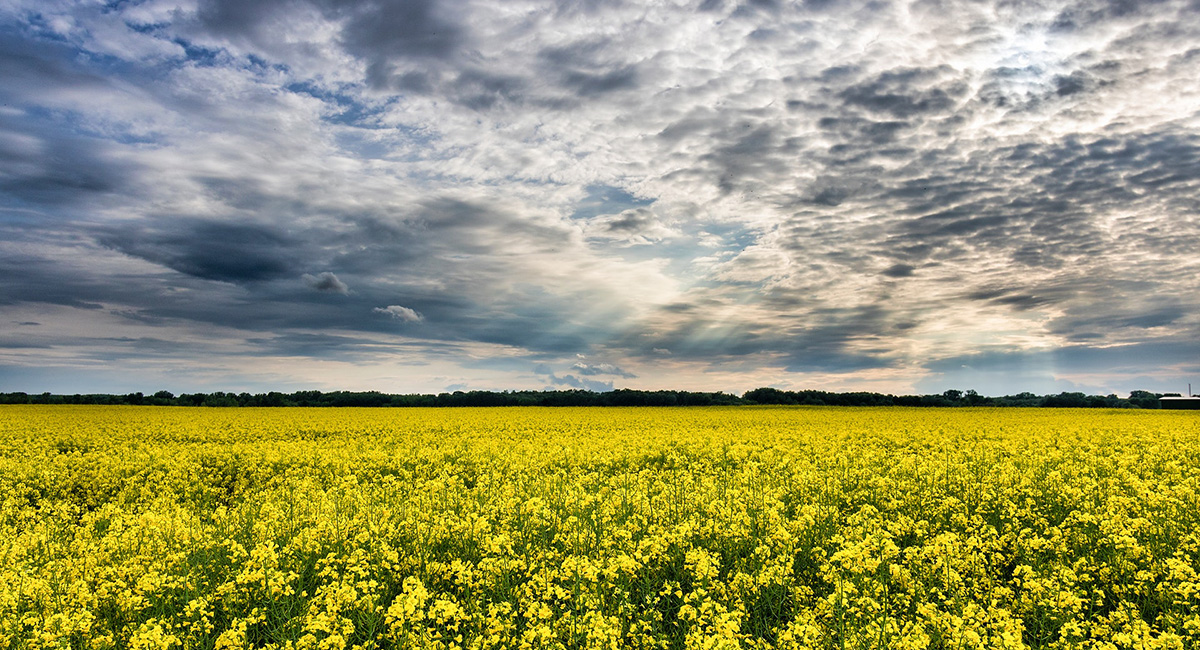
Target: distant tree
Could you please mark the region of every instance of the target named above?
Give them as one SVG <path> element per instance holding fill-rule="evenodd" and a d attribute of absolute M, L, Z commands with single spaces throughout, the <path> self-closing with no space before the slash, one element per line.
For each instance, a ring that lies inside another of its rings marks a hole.
<path fill-rule="evenodd" d="M 145 400 L 145 403 L 157 406 L 175 405 L 174 396 L 170 391 L 161 390 L 156 392 L 150 397 Z"/>
<path fill-rule="evenodd" d="M 743 395 L 743 399 L 758 404 L 796 404 L 797 402 L 790 394 L 775 388 L 769 387 L 763 387 L 749 391 Z"/>
<path fill-rule="evenodd" d="M 1135 390 L 1130 392 L 1129 402 L 1139 408 L 1148 409 L 1152 409 L 1159 408 L 1159 404 L 1158 400 L 1163 395 L 1143 390 Z"/>
<path fill-rule="evenodd" d="M 1085 407 L 1088 406 L 1087 397 L 1083 392 L 1064 392 L 1057 395 L 1048 396 L 1043 400 L 1043 405 L 1048 407 L 1071 408 Z"/>
<path fill-rule="evenodd" d="M 235 395 L 231 394 L 227 394 L 221 391 L 217 391 L 206 396 L 200 405 L 211 407 L 218 407 L 239 406 Z"/>

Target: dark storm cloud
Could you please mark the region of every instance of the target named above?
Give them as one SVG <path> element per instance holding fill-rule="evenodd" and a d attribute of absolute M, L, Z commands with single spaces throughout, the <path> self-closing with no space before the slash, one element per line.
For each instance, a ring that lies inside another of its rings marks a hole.
<path fill-rule="evenodd" d="M 60 305 L 88 310 L 97 310 L 104 307 L 94 301 L 105 299 L 104 283 L 83 271 L 64 268 L 55 262 L 32 255 L 7 252 L 0 260 L 0 278 L 20 278 L 20 281 L 0 282 L 0 304 L 11 305 L 34 302 Z"/>
<path fill-rule="evenodd" d="M 0 348 L 13 349 L 50 349 L 52 346 L 48 344 L 32 342 L 21 338 L 16 338 L 0 337 Z"/>
<path fill-rule="evenodd" d="M 68 86 L 98 89 L 111 86 L 111 82 L 100 74 L 80 65 L 74 59 L 75 51 L 65 44 L 48 39 L 40 39 L 10 25 L 0 26 L 0 72 L 6 81 L 0 88 L 0 97 L 6 100 L 21 99 L 26 95 L 47 87 Z"/>
<path fill-rule="evenodd" d="M 637 88 L 639 80 L 636 68 L 631 66 L 626 66 L 616 69 L 603 72 L 572 71 L 565 74 L 563 78 L 563 85 L 568 89 L 585 98 L 625 89 Z"/>
<path fill-rule="evenodd" d="M 447 15 L 454 4 L 432 0 L 405 0 L 393 1 L 371 0 L 326 0 L 321 3 L 341 16 L 349 16 L 341 36 L 343 43 L 351 53 L 371 58 L 372 62 L 395 57 L 446 57 L 453 54 L 464 38 L 462 28 Z"/>
<path fill-rule="evenodd" d="M 155 229 L 106 230 L 98 237 L 101 243 L 123 253 L 150 261 L 199 279 L 238 284 L 253 292 L 256 308 L 247 311 L 239 302 L 215 307 L 173 302 L 157 305 L 151 312 L 177 318 L 209 320 L 252 330 L 270 330 L 285 322 L 298 327 L 323 328 L 333 327 L 419 337 L 428 340 L 469 340 L 564 353 L 585 348 L 588 340 L 578 331 L 553 332 L 561 307 L 553 307 L 554 296 L 542 295 L 534 286 L 496 292 L 489 288 L 504 280 L 503 265 L 488 263 L 470 267 L 452 260 L 463 255 L 489 256 L 496 245 L 507 240 L 536 252 L 541 248 L 552 249 L 566 241 L 565 230 L 530 223 L 511 214 L 469 201 L 443 198 L 427 200 L 397 219 L 353 218 L 361 228 L 340 235 L 325 231 L 298 230 L 291 232 L 269 226 L 192 220 L 165 220 Z M 332 297 L 316 302 L 302 297 L 276 282 L 301 277 L 307 286 Z M 425 284 L 431 276 L 452 289 L 438 295 L 405 286 Z M 301 274 L 303 267 L 323 259 L 336 271 Z M 382 284 L 364 273 L 378 273 L 385 269 L 392 281 Z M 437 326 L 414 328 L 410 325 L 424 322 Z"/>
<path fill-rule="evenodd" d="M 58 133 L 52 128 L 41 130 L 30 120 L 18 120 L 0 116 L 0 194 L 31 204 L 68 205 L 93 200 L 98 196 L 113 193 L 124 187 L 126 174 L 134 170 L 112 160 L 104 143 L 94 139 Z"/>
<path fill-rule="evenodd" d="M 615 218 L 605 224 L 605 229 L 611 232 L 624 233 L 639 233 L 647 229 L 654 221 L 652 212 L 642 209 L 624 211 Z"/>
<path fill-rule="evenodd" d="M 196 13 L 204 27 L 219 35 L 266 40 L 277 38 L 273 31 L 301 9 L 310 8 L 319 11 L 327 18 L 341 23 L 340 41 L 347 51 L 367 59 L 372 69 L 368 73 L 372 78 L 397 58 L 433 58 L 446 57 L 454 53 L 463 38 L 462 29 L 446 16 L 446 3 L 422 0 L 202 0 Z"/>
<path fill-rule="evenodd" d="M 8 302 L 48 302 L 78 307 L 101 307 L 82 298 L 142 306 L 132 316 L 202 322 L 254 331 L 274 331 L 281 327 L 330 328 L 419 336 L 433 349 L 436 340 L 476 341 L 566 353 L 586 348 L 590 338 L 575 330 L 555 331 L 554 323 L 566 307 L 553 305 L 554 296 L 542 294 L 536 285 L 493 291 L 496 282 L 506 282 L 502 264 L 463 265 L 452 259 L 462 255 L 488 256 L 496 243 L 508 240 L 536 254 L 539 249 L 549 251 L 566 242 L 566 230 L 533 224 L 515 215 L 472 202 L 447 198 L 427 200 L 400 219 L 354 221 L 372 226 L 339 234 L 324 230 L 285 229 L 269 225 L 168 217 L 96 230 L 96 241 L 108 249 L 165 267 L 159 281 L 136 288 L 71 271 L 44 260 L 12 260 L 23 271 L 25 282 L 7 287 L 0 298 Z M 270 352 L 296 341 L 295 355 L 307 355 L 321 342 L 283 337 L 273 343 Z M 405 287 L 425 283 L 434 276 L 451 288 L 450 294 Z M 389 268 L 392 281 L 383 284 L 363 273 L 376 273 Z M 436 327 L 397 329 L 397 323 L 436 322 Z M 243 293 L 231 294 L 204 281 L 237 285 Z M 311 263 L 338 270 L 302 274 Z M 186 295 L 171 292 L 172 286 L 186 285 L 197 282 Z M 183 274 L 187 280 L 174 278 L 166 269 Z M 357 259 L 368 262 L 357 266 L 348 262 Z M 392 318 L 370 318 L 380 312 Z M 588 326 L 594 336 L 603 330 Z"/>
<path fill-rule="evenodd" d="M 196 14 L 202 29 L 211 36 L 249 44 L 263 52 L 285 57 L 296 48 L 279 29 L 295 17 L 314 12 L 337 26 L 337 43 L 345 52 L 361 61 L 365 67 L 365 81 L 372 88 L 383 91 L 434 93 L 441 87 L 444 78 L 452 79 L 457 102 L 483 108 L 491 106 L 507 89 L 506 80 L 478 71 L 455 75 L 448 64 L 463 57 L 469 43 L 467 30 L 461 22 L 460 3 L 427 0 L 202 0 Z M 308 47 L 319 47 L 324 44 L 312 43 Z"/>
<path fill-rule="evenodd" d="M 1085 92 L 1093 88 L 1097 83 L 1094 77 L 1086 72 L 1077 70 L 1067 75 L 1056 76 L 1053 80 L 1055 94 L 1062 96 L 1074 95 Z"/>
<path fill-rule="evenodd" d="M 477 111 L 486 111 L 503 102 L 519 103 L 523 101 L 526 82 L 524 78 L 515 75 L 490 72 L 476 69 L 467 69 L 459 74 L 445 87 L 445 91 L 451 100 L 458 104 Z"/>
<path fill-rule="evenodd" d="M 189 220 L 182 223 L 166 223 L 164 230 L 147 232 L 141 228 L 120 230 L 112 229 L 100 235 L 97 241 L 111 248 L 197 278 L 234 283 L 242 283 L 269 280 L 293 274 L 296 270 L 295 242 L 279 229 L 271 226 Z"/>
<path fill-rule="evenodd" d="M 45 258 L 33 254 L 17 255 L 9 253 L 0 258 L 0 273 L 9 277 L 21 276 L 21 282 L 0 283 L 0 303 L 11 305 L 56 305 L 86 310 L 83 318 L 100 318 L 101 314 L 114 316 L 127 322 L 159 327 L 172 323 L 197 323 L 207 327 L 236 327 L 251 330 L 278 327 L 282 322 L 297 327 L 315 326 L 330 327 L 345 323 L 334 311 L 325 310 L 321 304 L 283 303 L 264 290 L 257 304 L 239 290 L 230 295 L 232 285 L 177 273 L 164 267 L 158 272 L 149 272 L 144 268 L 131 269 L 121 252 L 83 240 L 57 258 Z M 303 295 L 314 294 L 309 290 L 303 290 Z"/>
<path fill-rule="evenodd" d="M 86 200 L 120 189 L 124 185 L 123 178 L 137 170 L 112 158 L 112 144 L 104 139 L 79 133 L 76 125 L 36 106 L 39 96 L 62 88 L 103 90 L 112 86 L 109 82 L 75 63 L 75 52 L 61 45 L 28 38 L 9 29 L 0 29 L 0 98 L 4 106 L 19 110 L 0 112 L 0 195 L 35 204 L 63 205 Z"/>
<path fill-rule="evenodd" d="M 608 51 L 616 48 L 611 39 L 595 39 L 581 43 L 574 43 L 569 47 L 557 47 L 547 48 L 538 53 L 539 62 L 549 76 L 558 80 L 562 87 L 582 98 L 587 98 L 638 87 L 640 81 L 637 65 L 622 63 L 616 52 Z"/>
<path fill-rule="evenodd" d="M 59 302 L 83 306 L 72 294 L 85 294 L 116 303 L 144 302 L 137 317 L 208 323 L 253 332 L 280 332 L 263 351 L 299 356 L 331 356 L 336 349 L 349 355 L 351 346 L 360 345 L 361 357 L 369 353 L 368 339 L 344 336 L 334 339 L 284 336 L 288 328 L 331 329 L 422 338 L 423 354 L 434 354 L 439 341 L 479 341 L 566 353 L 586 347 L 588 340 L 576 333 L 546 331 L 556 312 L 545 305 L 532 302 L 528 294 L 497 295 L 490 305 L 474 300 L 465 286 L 454 285 L 464 296 L 441 295 L 359 279 L 354 291 L 296 289 L 296 267 L 303 258 L 320 254 L 320 248 L 290 240 L 294 249 L 278 248 L 277 240 L 290 241 L 275 233 L 252 227 L 220 226 L 220 232 L 239 236 L 236 245 L 199 244 L 192 238 L 204 228 L 187 227 L 181 235 L 155 235 L 121 246 L 113 245 L 113 249 L 178 270 L 201 284 L 191 287 L 188 295 L 170 290 L 180 282 L 165 275 L 161 283 L 137 290 L 102 284 L 97 287 L 73 277 L 49 277 L 35 284 L 62 287 Z M 441 267 L 428 250 L 409 253 L 426 266 L 416 270 L 421 276 Z M 55 299 L 55 292 L 36 293 L 29 291 L 19 296 L 25 300 L 43 302 Z M 444 276 L 448 282 L 472 282 L 472 276 L 457 278 L 449 271 Z M 240 287 L 237 293 L 219 288 L 225 282 Z M 137 293 L 157 295 L 154 301 L 138 300 Z M 424 322 L 433 322 L 436 326 L 412 328 Z M 309 275 L 318 285 L 323 277 Z M 475 282 L 488 282 L 488 278 L 477 276 Z M 110 234 L 104 240 L 107 245 L 114 235 Z"/>
<path fill-rule="evenodd" d="M 294 7 L 298 4 L 292 0 L 262 0 L 243 2 L 237 2 L 225 0 L 206 0 L 198 5 L 197 15 L 204 26 L 222 35 L 254 35 L 263 23 L 275 18 L 279 14 Z"/>
<path fill-rule="evenodd" d="M 896 278 L 910 277 L 914 275 L 915 267 L 907 264 L 898 263 L 889 267 L 882 272 L 885 276 Z"/>
<path fill-rule="evenodd" d="M 541 56 L 546 76 L 556 79 L 561 90 L 552 97 L 530 97 L 531 77 L 503 67 L 479 65 L 464 3 L 427 0 L 256 0 L 249 2 L 205 0 L 196 14 L 210 34 L 245 39 L 271 52 L 286 45 L 275 31 L 278 25 L 287 21 L 288 14 L 309 8 L 340 25 L 338 43 L 346 52 L 364 63 L 367 83 L 378 90 L 441 95 L 459 105 L 478 111 L 487 111 L 503 104 L 521 105 L 530 102 L 551 107 L 567 101 L 562 94 L 584 98 L 637 87 L 638 75 L 636 65 L 606 65 L 575 56 L 580 48 L 548 50 Z"/>

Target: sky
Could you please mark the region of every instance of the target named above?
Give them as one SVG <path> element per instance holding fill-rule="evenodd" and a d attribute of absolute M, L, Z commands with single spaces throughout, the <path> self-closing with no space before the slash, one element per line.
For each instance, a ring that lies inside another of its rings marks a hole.
<path fill-rule="evenodd" d="M 762 386 L 911 394 L 973 389 L 983 394 L 1183 392 L 1200 370 L 1200 0 L 720 0 L 627 2 L 618 0 L 0 0 L 0 391 L 89 393 L 372 389 L 392 393 L 525 389 L 671 389 L 740 392 Z"/>

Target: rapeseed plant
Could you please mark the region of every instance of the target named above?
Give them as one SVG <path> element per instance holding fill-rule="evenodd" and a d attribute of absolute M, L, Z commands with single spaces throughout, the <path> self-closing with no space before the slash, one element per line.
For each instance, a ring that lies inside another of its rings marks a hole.
<path fill-rule="evenodd" d="M 489 648 L 949 648 L 1200 648 L 1200 421 L 1188 412 L 772 407 L 645 409 L 244 409 L 0 406 L 0 648 L 272 648 L 276 649 Z"/>

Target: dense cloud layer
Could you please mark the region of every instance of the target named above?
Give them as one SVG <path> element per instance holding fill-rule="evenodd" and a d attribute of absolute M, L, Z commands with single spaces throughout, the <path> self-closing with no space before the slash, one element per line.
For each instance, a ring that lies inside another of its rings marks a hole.
<path fill-rule="evenodd" d="M 1200 333 L 1200 85 L 1200 26 L 1193 1 L 944 1 L 583 3 L 402 0 L 150 0 L 113 4 L 33 0 L 0 7 L 0 282 L 0 387 L 11 390 L 371 388 L 390 392 L 547 387 L 743 390 L 760 385 L 901 391 L 975 388 L 983 392 L 1177 390 L 1198 370 L 1194 347 Z"/>

